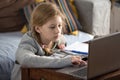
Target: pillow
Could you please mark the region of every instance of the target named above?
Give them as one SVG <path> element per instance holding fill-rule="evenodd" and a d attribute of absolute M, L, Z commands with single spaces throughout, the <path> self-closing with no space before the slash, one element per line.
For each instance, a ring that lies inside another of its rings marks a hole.
<path fill-rule="evenodd" d="M 68 0 L 39 0 L 37 1 L 41 2 L 45 1 L 43 2 L 47 1 L 56 3 L 60 9 L 66 16 L 67 17 L 66 21 L 67 25 L 63 28 L 63 33 L 66 34 L 72 34 L 76 35 L 77 34 L 77 30 L 81 30 L 82 28 L 82 26 L 81 26 L 73 12 L 73 11 L 70 5 L 70 1 Z M 25 15 L 28 21 L 29 24 L 30 17 L 32 12 L 34 8 L 37 4 L 38 3 L 34 3 L 34 4 L 27 6 L 24 8 Z"/>
<path fill-rule="evenodd" d="M 3 8 L 8 6 L 14 3 L 16 0 L 0 0 L 0 8 Z"/>
<path fill-rule="evenodd" d="M 78 20 L 78 12 L 74 3 L 74 0 L 70 0 L 70 5 L 72 10 L 74 14 L 77 18 Z"/>
<path fill-rule="evenodd" d="M 26 23 L 26 19 L 25 19 L 24 13 L 23 13 L 23 10 L 19 10 L 15 12 L 9 12 L 9 10 L 8 10 L 9 15 L 6 15 L 4 16 L 5 13 L 3 13 L 3 15 L 0 15 L 0 32 L 12 32 L 12 31 L 20 31 L 22 29 L 23 25 Z M 0 11 L 0 14 L 3 12 L 4 12 L 4 9 L 2 9 L 2 11 Z M 9 8 L 8 8 L 9 9 Z"/>
<path fill-rule="evenodd" d="M 64 32 L 62 33 L 72 34 L 76 35 L 77 34 L 77 30 L 81 30 L 82 28 L 82 27 L 78 21 L 75 15 L 74 14 L 70 4 L 70 0 L 54 0 L 55 3 L 59 6 L 61 11 L 65 14 L 67 18 L 66 21 L 67 25 L 63 30 Z"/>
<path fill-rule="evenodd" d="M 44 2 L 46 0 L 36 0 L 36 3 L 34 3 L 30 5 L 24 7 L 24 13 L 27 20 L 27 24 L 28 23 L 22 30 L 26 31 L 30 29 L 29 25 L 30 26 L 29 24 L 31 15 L 31 14 L 33 10 L 39 2 Z M 25 29 L 26 26 L 27 29 Z"/>
<path fill-rule="evenodd" d="M 25 23 L 26 25 L 26 19 L 24 15 L 23 10 L 22 8 L 26 5 L 32 3 L 32 0 L 0 0 L 0 32 L 7 32 L 20 31 L 22 28 Z"/>
<path fill-rule="evenodd" d="M 22 32 L 23 34 L 27 32 L 28 30 L 26 25 L 25 24 L 21 30 L 21 34 Z"/>

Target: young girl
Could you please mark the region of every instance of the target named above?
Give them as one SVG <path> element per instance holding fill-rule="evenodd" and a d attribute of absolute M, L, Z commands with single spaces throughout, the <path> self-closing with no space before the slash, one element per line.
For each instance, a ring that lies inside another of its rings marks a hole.
<path fill-rule="evenodd" d="M 69 66 L 76 65 L 86 64 L 83 60 L 82 61 L 80 56 L 78 56 L 66 55 L 61 52 L 55 52 L 54 49 L 58 48 L 62 49 L 65 47 L 65 43 L 64 38 L 62 34 L 62 27 L 65 26 L 65 17 L 60 11 L 56 5 L 52 3 L 47 3 L 48 2 L 44 3 L 40 3 L 34 10 L 31 16 L 31 30 L 26 33 L 23 37 L 18 47 L 16 54 L 16 63 L 12 72 L 11 80 L 21 80 L 21 72 L 20 67 L 22 66 L 26 67 L 47 68 L 61 68 Z"/>

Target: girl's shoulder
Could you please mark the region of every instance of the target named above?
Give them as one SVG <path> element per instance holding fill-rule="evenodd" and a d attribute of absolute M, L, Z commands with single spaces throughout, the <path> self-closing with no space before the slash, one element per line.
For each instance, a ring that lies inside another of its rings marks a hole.
<path fill-rule="evenodd" d="M 22 38 L 33 38 L 32 35 L 31 31 L 29 31 L 25 33 Z"/>
<path fill-rule="evenodd" d="M 31 31 L 27 31 L 29 32 L 26 32 L 23 36 L 21 40 L 21 42 L 31 42 L 29 43 L 34 42 L 35 39 L 32 37 L 32 35 Z"/>

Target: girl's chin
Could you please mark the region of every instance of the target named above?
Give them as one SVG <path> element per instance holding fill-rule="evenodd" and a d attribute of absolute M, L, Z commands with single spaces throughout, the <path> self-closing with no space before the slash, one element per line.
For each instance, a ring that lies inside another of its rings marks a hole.
<path fill-rule="evenodd" d="M 58 41 L 58 40 L 60 36 L 61 35 L 54 37 L 54 41 Z"/>
<path fill-rule="evenodd" d="M 57 39 L 56 39 L 52 41 L 54 41 L 55 42 L 59 40 Z"/>
<path fill-rule="evenodd" d="M 61 36 L 57 36 L 53 38 L 55 39 L 56 40 Z"/>
<path fill-rule="evenodd" d="M 54 42 L 58 41 L 59 38 L 56 38 L 53 40 Z"/>

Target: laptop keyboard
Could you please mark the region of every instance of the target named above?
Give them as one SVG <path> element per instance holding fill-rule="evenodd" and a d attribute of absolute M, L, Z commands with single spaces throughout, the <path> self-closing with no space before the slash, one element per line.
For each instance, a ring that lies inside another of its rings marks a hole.
<path fill-rule="evenodd" d="M 72 74 L 78 76 L 79 77 L 83 77 L 87 76 L 87 67 L 83 67 L 85 68 L 72 72 Z"/>

